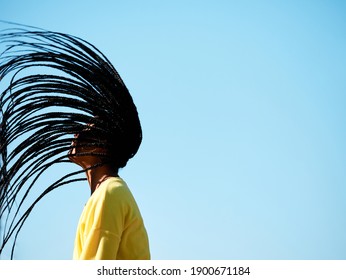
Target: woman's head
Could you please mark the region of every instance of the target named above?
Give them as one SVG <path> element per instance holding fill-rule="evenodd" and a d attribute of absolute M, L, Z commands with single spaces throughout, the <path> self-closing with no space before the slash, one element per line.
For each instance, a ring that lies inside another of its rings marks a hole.
<path fill-rule="evenodd" d="M 139 121 L 135 123 L 131 123 L 131 120 L 127 120 L 123 116 L 120 122 L 116 118 L 112 119 L 114 124 L 105 124 L 102 120 L 100 116 L 97 116 L 92 123 L 87 124 L 83 129 L 76 133 L 73 140 L 68 154 L 71 161 L 83 167 L 86 167 L 81 162 L 88 160 L 88 162 L 104 163 L 110 165 L 116 169 L 125 167 L 128 160 L 136 154 L 141 141 L 141 127 Z M 108 126 L 108 130 L 104 128 Z"/>

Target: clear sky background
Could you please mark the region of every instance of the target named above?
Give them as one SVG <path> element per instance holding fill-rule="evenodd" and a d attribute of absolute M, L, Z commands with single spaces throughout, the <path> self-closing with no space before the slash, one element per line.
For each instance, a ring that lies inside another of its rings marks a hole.
<path fill-rule="evenodd" d="M 139 111 L 144 133 L 143 143 L 137 155 L 120 174 L 127 181 L 140 207 L 148 231 L 153 259 L 346 259 L 346 109 L 346 2 L 334 0 L 248 1 L 184 1 L 180 0 L 112 1 L 48 1 L 0 0 L 0 19 L 11 21 L 76 35 L 94 44 L 111 60 L 131 92 Z M 15 259 L 71 259 L 74 237 L 79 217 L 90 192 L 85 182 L 63 187 L 46 196 L 33 212 L 20 233 L 15 254 Z M 65 172 L 63 168 L 56 172 Z"/>

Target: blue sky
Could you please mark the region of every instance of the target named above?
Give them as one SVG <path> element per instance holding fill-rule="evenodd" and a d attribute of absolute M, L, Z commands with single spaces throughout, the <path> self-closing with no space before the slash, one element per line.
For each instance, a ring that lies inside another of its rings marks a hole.
<path fill-rule="evenodd" d="M 13 1 L 0 1 L 0 19 L 7 20 L 76 35 L 94 44 L 110 59 L 130 89 L 139 111 L 144 133 L 143 143 L 137 155 L 120 174 L 127 181 L 140 207 L 149 235 L 153 259 L 346 259 L 346 204 L 346 150 L 345 146 L 346 64 L 346 3 L 342 1 L 125 1 Z M 71 259 L 74 237 L 79 216 L 90 192 L 85 182 L 63 187 L 48 195 L 36 208 L 23 228 L 17 243 L 15 259 Z M 71 164 L 56 171 L 62 173 L 75 167 Z"/>

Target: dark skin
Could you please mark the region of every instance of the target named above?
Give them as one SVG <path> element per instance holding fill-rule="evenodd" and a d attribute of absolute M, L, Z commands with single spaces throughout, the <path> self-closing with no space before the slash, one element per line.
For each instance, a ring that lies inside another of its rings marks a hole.
<path fill-rule="evenodd" d="M 91 194 L 98 188 L 103 181 L 110 177 L 118 177 L 118 169 L 108 164 L 102 164 L 96 167 L 92 168 L 91 167 L 96 165 L 102 163 L 102 159 L 100 157 L 93 155 L 75 155 L 81 153 L 106 153 L 106 149 L 99 147 L 84 146 L 80 147 L 76 146 L 79 140 L 79 134 L 76 134 L 74 139 L 72 143 L 72 147 L 69 152 L 69 157 L 70 161 L 80 166 L 85 170 L 87 179 L 91 190 Z"/>

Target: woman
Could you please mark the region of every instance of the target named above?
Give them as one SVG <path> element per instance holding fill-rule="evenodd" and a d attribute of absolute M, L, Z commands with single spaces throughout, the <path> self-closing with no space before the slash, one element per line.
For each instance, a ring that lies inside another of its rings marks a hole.
<path fill-rule="evenodd" d="M 118 172 L 137 152 L 142 140 L 142 131 L 136 107 L 128 90 L 117 72 L 105 56 L 91 44 L 77 37 L 61 33 L 35 29 L 14 29 L 0 33 L 0 42 L 5 49 L 0 58 L 0 81 L 5 88 L 0 97 L 0 150 L 1 154 L 0 169 L 0 216 L 2 236 L 0 255 L 7 244 L 12 243 L 12 257 L 19 232 L 36 203 L 52 190 L 66 184 L 82 180 L 78 175 L 85 172 L 91 191 L 91 196 L 81 216 L 77 231 L 74 253 L 74 259 L 149 259 L 150 255 L 147 235 L 139 209 L 126 183 L 118 176 Z M 70 161 L 82 167 L 81 172 L 72 172 L 63 176 L 45 188 L 29 207 L 25 208 L 25 200 L 35 187 L 38 180 L 54 166 Z"/>

